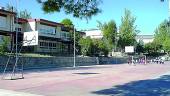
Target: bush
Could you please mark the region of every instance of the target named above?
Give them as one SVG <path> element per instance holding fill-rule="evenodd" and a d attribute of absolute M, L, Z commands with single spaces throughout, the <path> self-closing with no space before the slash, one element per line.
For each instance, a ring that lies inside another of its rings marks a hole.
<path fill-rule="evenodd" d="M 10 40 L 11 39 L 7 36 L 3 36 L 2 39 L 2 44 L 0 46 L 0 55 L 4 55 L 6 51 L 7 52 L 8 51 L 8 47 Z"/>

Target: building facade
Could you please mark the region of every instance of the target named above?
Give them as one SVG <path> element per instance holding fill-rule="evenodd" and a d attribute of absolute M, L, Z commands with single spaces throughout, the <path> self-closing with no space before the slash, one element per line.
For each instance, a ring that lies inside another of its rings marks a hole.
<path fill-rule="evenodd" d="M 2 44 L 4 36 L 6 36 L 10 38 L 11 39 L 13 38 L 15 29 L 14 28 L 15 25 L 14 20 L 16 18 L 14 18 L 16 14 L 16 13 L 4 10 L 4 8 L 2 7 L 0 7 L 0 47 Z M 12 40 L 10 40 L 8 48 L 11 49 L 12 41 Z"/>
<path fill-rule="evenodd" d="M 154 38 L 154 36 L 152 35 L 137 35 L 136 38 L 137 42 L 142 41 L 143 41 L 144 45 L 145 44 L 152 42 L 153 42 Z"/>
<path fill-rule="evenodd" d="M 52 53 L 65 54 L 69 54 L 73 53 L 73 41 L 71 41 L 70 36 L 70 32 L 73 32 L 73 28 L 66 27 L 62 24 L 47 20 L 43 19 L 30 19 L 16 18 L 16 13 L 8 11 L 7 11 L 4 9 L 0 9 L 0 42 L 2 42 L 2 37 L 5 36 L 10 36 L 11 40 L 11 46 L 16 43 L 15 42 L 16 30 L 18 33 L 18 42 L 22 42 L 23 40 L 23 36 L 24 32 L 37 31 L 38 31 L 38 45 L 36 46 L 26 47 L 25 46 L 24 51 L 28 52 L 26 51 L 41 53 Z M 82 35 L 84 35 L 84 32 L 79 32 Z M 75 31 L 77 32 L 79 31 Z"/>
<path fill-rule="evenodd" d="M 92 30 L 86 30 L 86 32 L 85 30 L 86 36 L 88 36 L 95 39 L 99 39 L 103 38 L 103 34 L 102 34 L 101 30 L 97 29 L 90 29 Z"/>
<path fill-rule="evenodd" d="M 90 36 L 90 37 L 95 39 L 99 39 L 103 38 L 103 35 L 101 30 L 97 29 L 93 29 L 91 30 L 87 30 L 85 31 L 86 35 L 86 36 Z M 144 44 L 146 44 L 153 41 L 154 40 L 154 36 L 152 35 L 137 35 L 136 37 L 136 41 L 139 42 L 139 41 L 143 41 Z"/>
<path fill-rule="evenodd" d="M 54 22 L 42 19 L 28 19 L 25 25 L 24 32 L 34 31 L 38 31 L 39 38 L 38 43 L 40 43 L 36 46 L 34 46 L 34 52 L 45 52 L 49 53 L 47 52 L 58 53 L 70 53 L 72 48 L 72 41 L 70 39 L 70 32 L 73 32 L 73 29 L 71 29 L 59 23 Z"/>

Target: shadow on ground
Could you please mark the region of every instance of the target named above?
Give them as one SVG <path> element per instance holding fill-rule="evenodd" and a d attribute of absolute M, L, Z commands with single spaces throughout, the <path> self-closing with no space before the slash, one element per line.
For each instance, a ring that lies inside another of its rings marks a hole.
<path fill-rule="evenodd" d="M 29 69 L 24 69 L 24 74 L 34 73 L 34 72 L 38 73 L 47 72 L 59 71 L 63 71 L 76 70 L 85 70 L 96 69 L 109 68 L 111 67 L 107 66 L 101 66 L 103 67 L 97 66 L 77 66 L 76 68 L 72 67 L 68 67 L 54 68 L 43 68 L 45 69 L 41 68 L 37 68 Z M 13 71 L 11 69 L 10 71 L 8 70 L 5 72 L 10 73 Z M 0 74 L 1 76 L 3 72 L 3 71 L 1 69 Z M 18 72 L 17 70 L 16 73 Z"/>
<path fill-rule="evenodd" d="M 159 78 L 155 79 L 144 80 L 136 81 L 124 84 L 125 85 L 121 85 L 115 86 L 109 89 L 107 89 L 96 91 L 91 93 L 99 95 L 114 96 L 170 96 L 170 75 L 164 75 Z"/>
<path fill-rule="evenodd" d="M 84 75 L 91 75 L 95 74 L 99 74 L 101 73 L 97 73 L 87 72 L 84 72 L 80 73 L 74 73 L 72 74 Z"/>

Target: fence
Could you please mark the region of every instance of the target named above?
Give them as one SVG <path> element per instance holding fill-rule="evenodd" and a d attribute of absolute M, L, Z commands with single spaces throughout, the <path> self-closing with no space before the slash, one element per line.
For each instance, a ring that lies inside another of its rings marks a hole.
<path fill-rule="evenodd" d="M 49 68 L 53 68 L 68 67 L 72 67 L 74 63 L 73 58 L 74 57 L 20 57 L 18 61 L 18 65 L 21 65 L 22 62 L 24 65 L 24 69 L 36 69 Z M 121 58 L 105 57 L 76 57 L 76 66 L 87 66 L 94 65 L 111 64 L 121 64 L 126 62 L 128 60 L 125 58 Z M 4 68 L 4 65 L 7 63 L 8 57 L 2 56 L 0 56 L 0 71 L 1 73 Z M 11 66 L 14 64 L 15 60 L 15 58 L 11 58 L 11 59 L 9 63 L 10 67 Z"/>

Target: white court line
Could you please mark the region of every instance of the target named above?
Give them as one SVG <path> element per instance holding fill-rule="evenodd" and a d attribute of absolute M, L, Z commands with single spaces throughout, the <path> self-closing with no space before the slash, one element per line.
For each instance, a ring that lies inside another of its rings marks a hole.
<path fill-rule="evenodd" d="M 38 95 L 26 93 L 22 92 L 18 92 L 9 90 L 0 89 L 0 96 L 44 96 L 42 95 Z"/>

